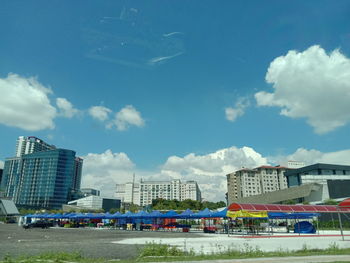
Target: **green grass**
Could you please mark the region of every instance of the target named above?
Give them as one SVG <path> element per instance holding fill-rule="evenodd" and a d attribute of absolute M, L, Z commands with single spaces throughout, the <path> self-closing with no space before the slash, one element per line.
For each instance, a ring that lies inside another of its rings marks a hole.
<path fill-rule="evenodd" d="M 215 251 L 218 251 L 210 254 L 206 254 L 202 253 L 196 254 L 192 251 L 184 252 L 178 248 L 163 244 L 149 243 L 143 249 L 137 261 L 140 262 L 151 262 L 166 261 L 170 262 L 175 261 L 185 261 L 227 259 L 259 258 L 262 257 L 277 257 L 300 256 L 327 255 L 350 255 L 350 248 L 341 249 L 334 243 L 326 249 L 312 249 L 304 245 L 302 249 L 297 251 L 279 250 L 272 252 L 265 252 L 259 249 L 259 247 L 253 247 L 245 243 L 241 249 L 225 249 L 221 247 L 215 247 Z"/>
<path fill-rule="evenodd" d="M 249 258 L 272 257 L 304 256 L 323 255 L 350 255 L 350 248 L 341 249 L 334 243 L 326 249 L 311 249 L 304 245 L 302 249 L 297 251 L 279 250 L 272 252 L 264 252 L 257 247 L 253 247 L 245 243 L 241 249 L 224 249 L 221 247 L 215 247 L 215 253 L 205 254 L 202 252 L 196 254 L 193 250 L 187 251 L 185 252 L 177 247 L 165 244 L 151 243 L 147 243 L 140 251 L 139 257 L 136 259 L 122 260 L 99 259 L 91 258 L 85 258 L 79 253 L 46 253 L 36 256 L 23 256 L 16 258 L 6 256 L 0 263 L 43 263 L 47 262 L 54 263 L 106 263 L 121 262 L 119 263 L 144 262 L 154 262 L 165 261 L 169 262 L 178 261 L 192 261 L 224 259 L 238 259 Z"/>

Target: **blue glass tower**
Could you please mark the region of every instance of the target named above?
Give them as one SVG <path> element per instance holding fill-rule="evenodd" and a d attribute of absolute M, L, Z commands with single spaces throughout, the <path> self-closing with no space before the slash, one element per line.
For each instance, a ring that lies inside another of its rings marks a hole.
<path fill-rule="evenodd" d="M 23 155 L 20 157 L 9 158 L 5 161 L 2 184 L 2 188 L 5 192 L 5 196 L 13 199 L 17 206 L 22 207 L 59 209 L 69 201 L 72 191 L 78 190 L 80 187 L 82 160 L 81 158 L 78 165 L 75 151 L 63 149 L 52 149 L 54 150 L 41 151 Z M 79 169 L 77 167 L 79 164 Z"/>

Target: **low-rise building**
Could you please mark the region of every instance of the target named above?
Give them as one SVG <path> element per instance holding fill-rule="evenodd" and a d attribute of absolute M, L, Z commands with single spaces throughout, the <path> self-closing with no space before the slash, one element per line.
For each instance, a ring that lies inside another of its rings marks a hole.
<path fill-rule="evenodd" d="M 96 189 L 88 188 L 83 188 L 79 191 L 81 191 L 81 193 L 84 197 L 93 195 L 96 196 L 100 196 L 100 191 Z"/>
<path fill-rule="evenodd" d="M 105 198 L 98 196 L 91 195 L 86 197 L 75 200 L 68 202 L 68 205 L 72 207 L 73 206 L 75 206 L 81 210 L 82 209 L 86 209 L 97 210 L 102 209 L 107 212 L 111 209 L 119 209 L 121 205 L 121 203 L 120 199 L 112 198 Z"/>
<path fill-rule="evenodd" d="M 314 197 L 315 200 L 322 201 L 329 199 L 336 199 L 348 197 L 350 196 L 350 165 L 344 165 L 326 164 L 318 163 L 312 165 L 306 166 L 298 169 L 290 170 L 285 173 L 289 187 L 294 187 L 311 183 L 316 183 L 322 186 L 322 191 L 318 192 L 318 197 Z"/>

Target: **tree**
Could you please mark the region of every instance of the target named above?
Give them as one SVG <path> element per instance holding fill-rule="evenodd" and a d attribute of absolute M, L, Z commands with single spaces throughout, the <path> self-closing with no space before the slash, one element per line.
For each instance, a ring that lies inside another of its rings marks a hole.
<path fill-rule="evenodd" d="M 340 203 L 338 201 L 331 199 L 327 199 L 329 200 L 325 200 L 324 203 L 326 205 L 337 205 Z"/>

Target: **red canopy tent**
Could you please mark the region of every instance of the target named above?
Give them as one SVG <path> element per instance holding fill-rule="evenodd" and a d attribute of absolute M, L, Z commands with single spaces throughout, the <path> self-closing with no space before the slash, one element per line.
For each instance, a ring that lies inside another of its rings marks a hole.
<path fill-rule="evenodd" d="M 229 211 L 238 211 L 242 210 L 249 211 L 259 211 L 278 212 L 299 213 L 297 212 L 308 213 L 350 213 L 350 198 L 345 200 L 337 206 L 335 205 L 297 205 L 263 204 L 250 204 L 232 203 L 228 208 Z"/>
<path fill-rule="evenodd" d="M 299 213 L 338 213 L 339 218 L 341 234 L 344 241 L 344 238 L 341 219 L 340 214 L 343 213 L 350 213 L 350 198 L 343 200 L 339 205 L 296 205 L 274 204 L 249 204 L 233 203 L 228 207 L 228 211 L 238 211 L 242 210 L 247 211 L 260 211 L 276 212 Z"/>

